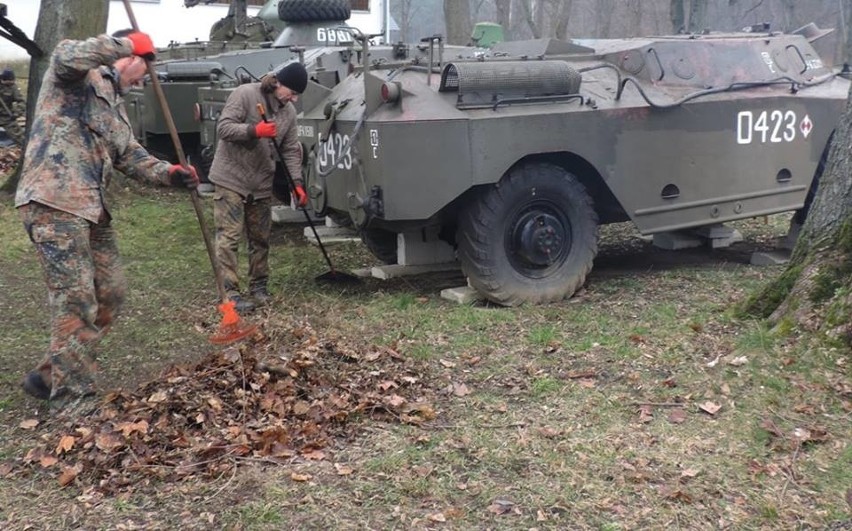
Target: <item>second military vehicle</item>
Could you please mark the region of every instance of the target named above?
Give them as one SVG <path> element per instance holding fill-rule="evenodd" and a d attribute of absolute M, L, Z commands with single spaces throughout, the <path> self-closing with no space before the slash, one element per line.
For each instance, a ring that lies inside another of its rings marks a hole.
<path fill-rule="evenodd" d="M 802 208 L 831 135 L 844 108 L 850 82 L 835 75 L 829 60 L 818 55 L 814 43 L 826 34 L 811 25 L 787 35 L 756 26 L 753 31 L 574 42 L 542 40 L 496 44 L 492 57 L 456 60 L 440 65 L 435 61 L 389 61 L 367 65 L 341 82 L 300 119 L 301 139 L 308 149 L 308 192 L 316 212 L 348 213 L 373 253 L 384 262 L 416 262 L 454 252 L 473 287 L 490 300 L 503 305 L 555 301 L 571 296 L 583 283 L 596 255 L 598 225 L 631 220 L 644 235 L 718 226 L 724 222 Z"/>

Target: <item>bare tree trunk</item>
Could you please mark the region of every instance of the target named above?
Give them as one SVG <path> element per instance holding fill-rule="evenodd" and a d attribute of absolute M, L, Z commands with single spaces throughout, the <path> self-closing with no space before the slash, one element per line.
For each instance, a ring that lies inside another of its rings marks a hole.
<path fill-rule="evenodd" d="M 595 30 L 594 35 L 600 38 L 612 38 L 611 32 L 613 13 L 615 6 L 613 0 L 600 0 L 594 11 L 595 15 Z"/>
<path fill-rule="evenodd" d="M 554 38 L 561 39 L 567 39 L 568 30 L 567 31 L 571 15 L 571 11 L 573 4 L 573 0 L 555 0 L 555 7 L 552 19 L 553 22 L 551 34 Z"/>
<path fill-rule="evenodd" d="M 465 45 L 469 43 L 472 30 L 470 12 L 469 0 L 443 0 L 444 13 L 447 32 L 446 41 L 449 44 Z"/>
<path fill-rule="evenodd" d="M 781 276 L 746 302 L 743 308 L 746 313 L 767 318 L 772 325 L 823 333 L 836 340 L 840 338 L 847 346 L 852 346 L 852 289 L 852 174 L 852 95 L 849 96 L 845 112 L 835 132 L 823 174 L 811 208 L 799 237 L 790 262 Z"/>
<path fill-rule="evenodd" d="M 672 26 L 672 33 L 679 33 L 686 30 L 687 27 L 683 0 L 670 0 L 670 18 Z"/>
<path fill-rule="evenodd" d="M 524 19 L 525 19 L 532 34 L 535 39 L 541 38 L 542 35 L 540 26 L 538 26 L 534 17 L 533 8 L 531 0 L 520 0 L 519 3 L 523 12 Z"/>
<path fill-rule="evenodd" d="M 504 39 L 511 40 L 511 0 L 494 0 L 495 4 L 496 18 L 496 22 L 502 26 L 504 30 Z"/>
<path fill-rule="evenodd" d="M 840 18 L 843 23 L 842 26 L 845 45 L 843 51 L 842 62 L 847 65 L 852 63 L 852 0 L 838 0 L 838 4 L 840 9 Z"/>
<path fill-rule="evenodd" d="M 707 0 L 690 0 L 690 6 L 688 30 L 691 33 L 701 33 L 707 26 Z"/>
<path fill-rule="evenodd" d="M 26 137 L 28 135 L 43 76 L 48 67 L 52 51 L 59 42 L 65 38 L 76 39 L 83 39 L 103 33 L 106 29 L 109 6 L 109 0 L 41 0 L 39 15 L 33 39 L 45 53 L 44 57 L 31 59 L 27 94 Z M 18 168 L 3 186 L 1 191 L 12 192 L 16 189 L 27 143 L 25 139 Z"/>
<path fill-rule="evenodd" d="M 403 42 L 410 42 L 412 21 L 419 10 L 420 5 L 414 6 L 414 0 L 399 0 L 394 14 L 400 29 L 400 40 Z"/>

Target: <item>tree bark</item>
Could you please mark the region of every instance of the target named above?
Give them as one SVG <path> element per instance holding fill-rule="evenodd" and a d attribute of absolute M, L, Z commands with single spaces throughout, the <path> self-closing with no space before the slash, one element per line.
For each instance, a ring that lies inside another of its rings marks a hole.
<path fill-rule="evenodd" d="M 530 0 L 520 0 L 520 5 L 523 11 L 524 17 L 532 34 L 535 39 L 541 38 L 542 35 L 540 26 L 536 22 Z"/>
<path fill-rule="evenodd" d="M 690 0 L 690 7 L 688 29 L 689 33 L 699 33 L 706 29 L 707 29 L 707 0 Z"/>
<path fill-rule="evenodd" d="M 747 300 L 743 307 L 744 313 L 768 319 L 769 324 L 783 331 L 795 328 L 825 335 L 852 347 L 852 221 L 852 117 L 852 94 L 850 94 L 844 114 L 834 134 L 823 173 L 811 207 L 786 270 L 774 281 Z"/>
<path fill-rule="evenodd" d="M 467 45 L 470 40 L 472 29 L 470 17 L 470 6 L 468 0 L 443 0 L 445 22 L 447 31 L 446 40 L 447 44 Z"/>
<path fill-rule="evenodd" d="M 496 22 L 502 26 L 504 30 L 504 37 L 507 41 L 511 39 L 511 20 L 510 16 L 511 12 L 511 0 L 494 0 L 495 4 L 496 18 Z"/>
<path fill-rule="evenodd" d="M 33 39 L 45 53 L 44 57 L 31 59 L 27 93 L 26 136 L 28 136 L 43 76 L 48 67 L 53 48 L 63 39 L 82 39 L 105 33 L 110 0 L 41 0 L 39 15 Z M 17 170 L 0 190 L 11 193 L 17 188 L 26 148 L 26 138 Z"/>
<path fill-rule="evenodd" d="M 686 30 L 686 21 L 683 0 L 671 0 L 670 5 L 670 17 L 673 33 L 678 33 Z"/>

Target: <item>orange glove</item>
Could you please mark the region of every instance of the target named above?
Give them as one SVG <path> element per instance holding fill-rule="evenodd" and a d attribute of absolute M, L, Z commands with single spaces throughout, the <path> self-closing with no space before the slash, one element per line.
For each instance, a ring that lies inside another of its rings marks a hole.
<path fill-rule="evenodd" d="M 301 183 L 297 181 L 295 184 L 293 196 L 297 207 L 305 207 L 307 204 L 308 198 L 306 193 Z"/>
<path fill-rule="evenodd" d="M 255 127 L 254 131 L 256 137 L 261 138 L 275 138 L 277 134 L 277 128 L 275 122 L 259 122 Z"/>
<path fill-rule="evenodd" d="M 151 61 L 155 60 L 155 49 L 152 40 L 148 34 L 136 31 L 125 36 L 132 42 L 133 48 L 132 54 L 145 58 L 147 60 Z"/>
<path fill-rule="evenodd" d="M 185 167 L 177 164 L 174 164 L 168 167 L 168 172 L 170 179 L 171 186 L 176 187 L 184 187 L 188 189 L 195 189 L 199 183 L 199 178 L 196 169 L 191 164 Z"/>

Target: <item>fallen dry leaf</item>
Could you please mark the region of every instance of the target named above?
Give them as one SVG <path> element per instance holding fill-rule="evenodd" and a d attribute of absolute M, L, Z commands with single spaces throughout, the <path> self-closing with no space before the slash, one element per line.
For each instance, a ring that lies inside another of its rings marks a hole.
<path fill-rule="evenodd" d="M 496 515 L 503 515 L 512 512 L 514 504 L 513 502 L 506 500 L 496 499 L 492 504 L 488 506 L 487 510 L 492 513 Z"/>
<path fill-rule="evenodd" d="M 128 437 L 135 432 L 137 432 L 143 435 L 147 434 L 149 426 L 146 420 L 143 419 L 137 422 L 125 422 L 116 424 L 115 428 L 119 431 L 121 431 L 124 436 Z"/>
<path fill-rule="evenodd" d="M 406 402 L 405 398 L 401 396 L 396 394 L 391 395 L 384 398 L 384 403 L 385 403 L 392 407 L 397 408 L 401 406 Z"/>
<path fill-rule="evenodd" d="M 40 422 L 38 419 L 28 419 L 23 421 L 22 421 L 19 426 L 22 429 L 27 430 L 31 430 L 38 426 Z"/>
<path fill-rule="evenodd" d="M 464 383 L 458 384 L 453 383 L 453 393 L 455 396 L 462 397 L 469 395 L 471 392 L 467 386 Z"/>
<path fill-rule="evenodd" d="M 82 464 L 78 463 L 73 466 L 63 466 L 60 475 L 58 479 L 60 486 L 64 487 L 68 485 L 74 481 L 82 470 Z"/>
<path fill-rule="evenodd" d="M 72 436 L 68 435 L 61 436 L 61 438 L 54 452 L 58 455 L 69 451 L 73 448 L 76 438 Z"/>
<path fill-rule="evenodd" d="M 291 474 L 291 480 L 298 482 L 304 482 L 308 481 L 312 479 L 312 475 L 306 473 L 304 474 L 294 472 L 292 473 Z"/>
<path fill-rule="evenodd" d="M 334 463 L 334 467 L 338 475 L 344 476 L 353 474 L 354 470 L 351 466 L 339 463 Z"/>
<path fill-rule="evenodd" d="M 674 424 L 680 424 L 686 421 L 687 415 L 685 409 L 677 408 L 672 410 L 667 418 L 668 421 Z"/>
<path fill-rule="evenodd" d="M 698 405 L 699 409 L 711 415 L 715 415 L 721 408 L 723 406 L 712 402 L 708 401 Z"/>
<path fill-rule="evenodd" d="M 639 409 L 639 422 L 644 423 L 650 423 L 653 419 L 653 411 L 651 405 L 642 405 Z"/>
<path fill-rule="evenodd" d="M 727 362 L 728 365 L 736 366 L 740 366 L 744 365 L 748 363 L 748 358 L 745 356 L 737 356 L 739 357 L 735 357 Z"/>
<path fill-rule="evenodd" d="M 146 400 L 150 403 L 155 404 L 164 402 L 168 399 L 168 395 L 166 391 L 161 390 L 154 393 Z"/>
<path fill-rule="evenodd" d="M 681 479 L 682 481 L 696 477 L 699 473 L 699 471 L 695 469 L 691 468 L 687 468 L 681 472 Z"/>
<path fill-rule="evenodd" d="M 321 450 L 313 450 L 303 453 L 302 455 L 305 459 L 317 461 L 326 459 L 326 453 Z"/>
<path fill-rule="evenodd" d="M 546 427 L 539 428 L 539 434 L 546 438 L 551 438 L 549 439 L 555 438 L 562 434 L 561 430 L 554 429 L 553 427 Z"/>
<path fill-rule="evenodd" d="M 40 459 L 39 464 L 44 468 L 48 468 L 54 465 L 58 462 L 58 458 L 54 456 L 50 455 L 45 455 Z"/>
<path fill-rule="evenodd" d="M 435 513 L 433 514 L 429 514 L 426 518 L 431 521 L 436 522 L 443 523 L 447 521 L 446 516 L 442 513 Z"/>

